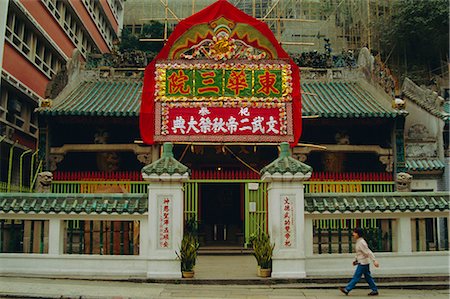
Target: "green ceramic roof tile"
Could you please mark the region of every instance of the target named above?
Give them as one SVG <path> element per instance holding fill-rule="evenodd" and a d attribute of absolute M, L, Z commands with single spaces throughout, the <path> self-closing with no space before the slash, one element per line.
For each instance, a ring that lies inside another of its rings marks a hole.
<path fill-rule="evenodd" d="M 49 108 L 40 108 L 40 113 L 45 115 L 99 116 L 134 117 L 139 115 L 142 85 L 142 81 L 124 80 L 98 79 L 99 80 L 83 81 L 64 98 L 58 98 L 53 102 L 53 106 Z M 317 115 L 324 118 L 388 118 L 397 116 L 397 111 L 388 106 L 380 104 L 377 99 L 358 82 L 343 82 L 339 81 L 333 82 L 307 82 L 301 82 L 301 87 L 304 92 L 302 96 L 302 114 L 306 116 Z"/>
<path fill-rule="evenodd" d="M 142 80 L 135 81 L 131 80 L 95 80 L 82 82 L 75 88 L 65 98 L 55 100 L 51 108 L 40 108 L 40 113 L 44 115 L 57 115 L 94 116 L 138 116 L 140 104 L 142 85 Z"/>
<path fill-rule="evenodd" d="M 279 173 L 281 174 L 290 173 L 294 175 L 299 173 L 303 174 L 312 173 L 312 167 L 297 160 L 291 157 L 289 149 L 289 143 L 284 142 L 279 146 L 281 147 L 280 154 L 278 158 L 268 165 L 261 169 L 261 174 L 266 173 L 272 174 Z"/>
<path fill-rule="evenodd" d="M 394 212 L 398 211 L 402 212 L 409 211 L 413 212 L 434 211 L 449 211 L 450 207 L 450 195 L 446 192 L 415 192 L 413 193 L 401 192 L 387 193 L 367 194 L 359 193 L 339 193 L 329 194 L 315 193 L 305 194 L 305 212 L 309 213 L 360 212 L 373 212 L 377 211 L 382 212 Z"/>
<path fill-rule="evenodd" d="M 407 171 L 426 171 L 439 170 L 443 170 L 445 167 L 445 163 L 438 159 L 407 159 L 406 161 L 406 165 Z"/>
<path fill-rule="evenodd" d="M 396 117 L 398 113 L 392 108 L 386 105 L 380 104 L 373 95 L 358 82 L 345 82 L 338 81 L 334 82 L 301 82 L 302 92 L 302 114 L 307 116 L 312 115 L 317 115 L 324 118 L 383 118 Z"/>
<path fill-rule="evenodd" d="M 443 105 L 443 111 L 444 111 L 443 115 L 443 119 L 444 119 L 446 123 L 449 123 L 450 117 L 450 101 L 447 100 Z"/>
<path fill-rule="evenodd" d="M 99 214 L 103 213 L 112 214 L 144 214 L 148 212 L 148 199 L 146 194 L 62 194 L 30 193 L 0 193 L 0 213 L 46 213 L 44 214 L 54 213 L 58 214 L 62 213 L 67 214 L 72 213 Z"/>
<path fill-rule="evenodd" d="M 169 175 L 178 174 L 183 175 L 189 172 L 189 168 L 184 165 L 175 159 L 173 153 L 173 143 L 164 143 L 162 157 L 148 165 L 143 167 L 141 172 L 144 176 L 159 175 L 167 174 Z"/>

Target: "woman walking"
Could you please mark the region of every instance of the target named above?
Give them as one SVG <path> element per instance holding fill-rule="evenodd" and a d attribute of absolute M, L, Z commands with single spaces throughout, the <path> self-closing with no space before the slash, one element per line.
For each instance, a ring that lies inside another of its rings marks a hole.
<path fill-rule="evenodd" d="M 367 295 L 372 296 L 378 296 L 378 289 L 371 275 L 370 270 L 370 260 L 372 260 L 375 267 L 379 267 L 379 263 L 377 262 L 373 253 L 369 248 L 366 242 L 363 237 L 363 232 L 361 228 L 355 228 L 352 235 L 355 240 L 355 248 L 356 256 L 353 265 L 356 265 L 357 267 L 354 273 L 353 277 L 346 287 L 340 287 L 339 290 L 346 295 L 352 290 L 363 274 L 365 279 L 372 291 Z"/>

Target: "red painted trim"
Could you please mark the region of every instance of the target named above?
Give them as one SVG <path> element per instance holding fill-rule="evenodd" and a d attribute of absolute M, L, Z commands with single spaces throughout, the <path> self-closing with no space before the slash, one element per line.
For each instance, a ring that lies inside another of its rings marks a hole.
<path fill-rule="evenodd" d="M 278 57 L 273 57 L 276 59 L 288 59 L 292 69 L 293 99 L 293 118 L 292 125 L 294 129 L 294 141 L 290 143 L 291 147 L 296 146 L 300 137 L 302 128 L 301 109 L 300 74 L 298 67 L 280 45 L 272 32 L 266 24 L 246 14 L 225 0 L 219 0 L 195 14 L 181 21 L 176 27 L 163 48 L 152 62 L 145 69 L 140 116 L 140 132 L 144 143 L 150 144 L 154 144 L 154 116 L 155 61 L 168 59 L 169 53 L 175 42 L 187 31 L 193 26 L 198 24 L 205 23 L 224 17 L 237 23 L 243 23 L 248 24 L 257 30 L 269 40 L 276 50 Z"/>
<path fill-rule="evenodd" d="M 81 20 L 87 31 L 89 32 L 102 53 L 109 53 L 110 51 L 97 26 L 92 19 L 89 13 L 86 9 L 81 0 L 69 0 L 69 2 Z"/>
<path fill-rule="evenodd" d="M 51 14 L 40 1 L 21 0 L 22 4 L 50 37 L 58 46 L 67 57 L 72 57 L 73 49 L 76 48 L 75 44 L 71 41 L 63 30 L 60 25 Z"/>
<path fill-rule="evenodd" d="M 114 15 L 110 6 L 107 1 L 108 0 L 100 0 L 101 5 L 111 24 L 115 32 L 118 33 L 118 23 Z"/>
<path fill-rule="evenodd" d="M 21 82 L 40 96 L 44 97 L 47 85 L 50 80 L 26 58 L 15 49 L 9 42 L 5 42 L 3 64 L 3 69 L 4 69 L 18 80 Z"/>

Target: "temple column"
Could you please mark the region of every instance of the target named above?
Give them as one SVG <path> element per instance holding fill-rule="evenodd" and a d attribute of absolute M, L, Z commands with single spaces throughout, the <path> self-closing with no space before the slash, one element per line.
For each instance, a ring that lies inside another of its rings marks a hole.
<path fill-rule="evenodd" d="M 147 257 L 147 278 L 181 278 L 181 271 L 180 262 L 177 258 L 176 253 L 179 249 L 183 235 L 183 192 L 182 190 L 183 182 L 189 179 L 188 168 L 174 159 L 172 149 L 174 145 L 165 142 L 161 158 L 143 168 L 142 173 L 144 179 L 149 182 L 148 191 L 148 221 L 146 241 Z"/>
<path fill-rule="evenodd" d="M 312 171 L 311 167 L 291 157 L 291 155 L 288 143 L 282 143 L 279 157 L 261 170 L 263 181 L 269 182 L 268 190 L 269 232 L 271 240 L 275 245 L 272 261 L 272 277 L 277 278 L 301 278 L 306 276 L 305 265 L 305 240 L 305 229 L 304 206 L 304 186 L 302 182 L 310 178 Z"/>

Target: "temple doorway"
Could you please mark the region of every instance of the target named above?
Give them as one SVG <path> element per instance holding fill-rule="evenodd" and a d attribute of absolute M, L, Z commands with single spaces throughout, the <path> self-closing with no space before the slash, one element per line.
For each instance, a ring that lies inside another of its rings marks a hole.
<path fill-rule="evenodd" d="M 199 228 L 200 240 L 202 246 L 243 246 L 244 224 L 244 214 L 243 210 L 244 196 L 244 183 L 205 183 L 199 185 L 199 217 L 200 223 Z"/>

